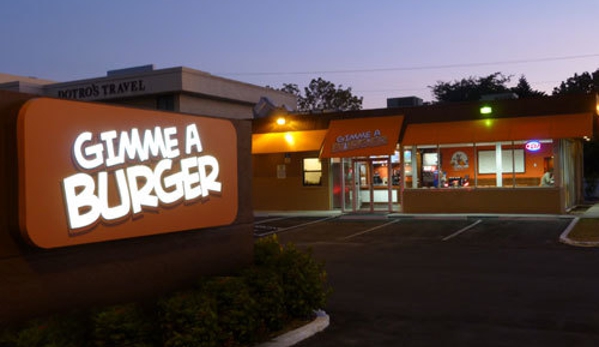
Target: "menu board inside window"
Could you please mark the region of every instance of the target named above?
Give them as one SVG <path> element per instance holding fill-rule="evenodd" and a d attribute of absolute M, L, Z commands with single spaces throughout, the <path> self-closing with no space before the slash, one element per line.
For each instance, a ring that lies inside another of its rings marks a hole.
<path fill-rule="evenodd" d="M 523 149 L 517 149 L 513 150 L 509 149 L 501 151 L 502 159 L 502 168 L 501 172 L 506 173 L 525 173 L 525 158 Z M 497 173 L 496 162 L 496 150 L 489 150 L 487 151 L 478 151 L 478 174 L 493 174 Z"/>

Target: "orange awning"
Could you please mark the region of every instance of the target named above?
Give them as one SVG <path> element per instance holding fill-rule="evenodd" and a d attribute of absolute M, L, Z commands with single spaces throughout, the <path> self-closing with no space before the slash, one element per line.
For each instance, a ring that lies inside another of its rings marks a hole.
<path fill-rule="evenodd" d="M 319 151 L 327 130 L 312 130 L 310 131 L 297 131 L 270 133 L 256 134 L 252 134 L 252 154 L 279 153 L 310 151 Z"/>
<path fill-rule="evenodd" d="M 395 150 L 399 135 L 403 122 L 404 116 L 394 116 L 390 117 L 373 117 L 339 120 L 334 120 L 330 122 L 329 128 L 322 146 L 320 158 L 344 157 L 351 157 L 393 154 Z"/>
<path fill-rule="evenodd" d="M 483 119 L 467 121 L 409 124 L 401 141 L 403 145 L 436 144 L 490 142 L 499 141 L 512 141 L 534 139 L 552 139 L 584 137 L 593 135 L 593 115 L 589 113 L 552 116 L 522 117 L 518 118 Z"/>

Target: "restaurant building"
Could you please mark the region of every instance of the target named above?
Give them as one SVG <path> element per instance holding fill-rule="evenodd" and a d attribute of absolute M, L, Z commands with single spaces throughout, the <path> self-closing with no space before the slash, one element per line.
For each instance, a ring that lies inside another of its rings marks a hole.
<path fill-rule="evenodd" d="M 294 95 L 273 89 L 216 76 L 206 72 L 186 67 L 155 69 L 153 64 L 107 71 L 106 76 L 72 81 L 58 82 L 30 77 L 0 74 L 0 90 L 4 90 L 79 101 L 92 101 L 136 107 L 234 119 L 250 119 L 261 112 L 260 106 L 265 107 L 295 110 L 297 102 Z"/>
<path fill-rule="evenodd" d="M 524 99 L 492 99 L 487 101 L 394 107 L 361 111 L 288 114 L 283 118 L 275 115 L 253 120 L 253 206 L 258 211 L 305 210 L 338 210 L 345 212 L 452 213 L 564 213 L 583 201 L 583 141 L 588 141 L 597 135 L 597 95 L 556 96 Z"/>

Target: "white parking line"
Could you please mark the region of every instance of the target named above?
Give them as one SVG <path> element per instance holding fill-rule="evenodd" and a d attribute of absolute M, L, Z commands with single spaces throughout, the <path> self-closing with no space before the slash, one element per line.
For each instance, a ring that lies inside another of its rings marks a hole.
<path fill-rule="evenodd" d="M 468 230 L 482 222 L 480 219 L 478 220 L 472 224 L 463 228 L 452 234 L 442 239 L 442 241 L 446 241 L 452 238 L 457 236 L 462 233 Z"/>
<path fill-rule="evenodd" d="M 278 230 L 266 233 L 260 234 L 259 237 L 264 237 L 269 236 L 273 234 L 282 232 L 287 231 L 309 225 L 322 222 L 328 220 L 337 218 L 337 216 L 330 216 L 332 217 L 328 217 L 309 222 L 285 228 L 279 229 Z"/>
<path fill-rule="evenodd" d="M 282 220 L 291 218 L 293 217 L 279 217 L 277 218 L 271 218 L 263 220 L 256 222 L 253 223 L 256 225 L 257 225 L 274 221 Z"/>
<path fill-rule="evenodd" d="M 400 219 L 396 219 L 392 221 L 379 226 L 368 229 L 351 235 L 341 238 L 339 239 L 341 240 L 345 240 L 358 236 L 374 231 L 392 224 L 396 223 L 400 221 Z"/>

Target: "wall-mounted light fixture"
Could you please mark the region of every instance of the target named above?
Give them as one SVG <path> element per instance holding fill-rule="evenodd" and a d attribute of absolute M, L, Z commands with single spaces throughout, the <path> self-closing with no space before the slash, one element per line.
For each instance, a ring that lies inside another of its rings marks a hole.
<path fill-rule="evenodd" d="M 277 118 L 276 123 L 279 125 L 284 125 L 286 124 L 286 120 L 284 116 L 283 118 L 282 116 Z"/>
<path fill-rule="evenodd" d="M 493 111 L 491 106 L 485 105 L 483 106 L 481 106 L 479 110 L 480 114 L 485 115 L 491 114 Z"/>

